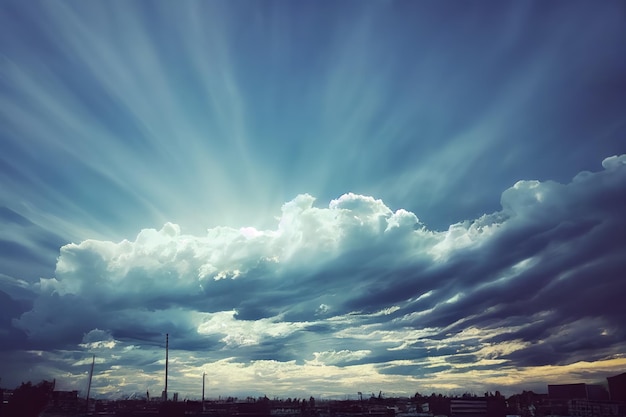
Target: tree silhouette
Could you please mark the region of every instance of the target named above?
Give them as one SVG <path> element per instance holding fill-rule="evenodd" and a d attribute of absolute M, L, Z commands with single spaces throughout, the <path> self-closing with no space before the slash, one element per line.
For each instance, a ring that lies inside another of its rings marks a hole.
<path fill-rule="evenodd" d="M 22 383 L 21 386 L 14 390 L 12 396 L 3 411 L 3 417 L 37 417 L 49 403 L 54 387 L 54 382 L 44 380 L 34 386 L 30 381 L 26 383 Z"/>

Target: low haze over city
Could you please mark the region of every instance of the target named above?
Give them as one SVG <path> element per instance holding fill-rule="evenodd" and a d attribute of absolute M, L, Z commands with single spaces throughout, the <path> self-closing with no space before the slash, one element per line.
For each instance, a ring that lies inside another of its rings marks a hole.
<path fill-rule="evenodd" d="M 168 386 L 182 398 L 199 398 L 204 379 L 207 397 L 349 399 L 442 394 L 546 392 L 548 384 L 606 384 L 606 378 L 626 372 L 626 6 L 622 1 L 274 1 L 36 1 L 0 0 L 0 387 L 13 389 L 23 382 L 55 381 L 56 389 L 85 393 L 89 381 L 93 398 L 162 395 L 168 339 Z"/>

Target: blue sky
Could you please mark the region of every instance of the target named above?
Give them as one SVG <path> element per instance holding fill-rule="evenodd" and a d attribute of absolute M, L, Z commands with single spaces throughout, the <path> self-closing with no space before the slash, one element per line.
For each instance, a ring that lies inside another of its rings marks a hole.
<path fill-rule="evenodd" d="M 3 0 L 0 4 L 0 343 L 8 360 L 0 365 L 3 386 L 55 376 L 61 385 L 83 389 L 90 356 L 96 353 L 98 369 L 93 388 L 98 395 L 162 389 L 162 351 L 164 333 L 171 334 L 174 357 L 170 388 L 193 396 L 203 371 L 212 376 L 211 395 L 262 393 L 277 395 L 345 395 L 363 391 L 397 393 L 540 389 L 555 381 L 593 382 L 626 369 L 623 294 L 626 175 L 626 15 L 623 2 L 406 1 L 236 2 L 23 2 Z"/>

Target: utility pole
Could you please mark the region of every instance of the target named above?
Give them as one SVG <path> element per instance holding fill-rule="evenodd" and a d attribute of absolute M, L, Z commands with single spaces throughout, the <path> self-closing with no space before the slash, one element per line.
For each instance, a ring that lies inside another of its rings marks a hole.
<path fill-rule="evenodd" d="M 89 402 L 90 392 L 92 381 L 93 374 L 95 362 L 95 355 L 94 353 L 92 360 L 91 368 L 90 370 L 88 387 L 86 401 L 86 412 L 89 413 Z"/>
<path fill-rule="evenodd" d="M 205 394 L 205 378 L 206 374 L 207 373 L 203 372 L 203 376 L 202 391 L 202 409 L 204 412 Z"/>
<path fill-rule="evenodd" d="M 168 397 L 167 393 L 168 385 L 168 366 L 169 346 L 169 334 L 166 334 L 166 353 L 165 374 L 165 386 L 163 394 L 164 399 L 162 400 L 167 401 Z"/>

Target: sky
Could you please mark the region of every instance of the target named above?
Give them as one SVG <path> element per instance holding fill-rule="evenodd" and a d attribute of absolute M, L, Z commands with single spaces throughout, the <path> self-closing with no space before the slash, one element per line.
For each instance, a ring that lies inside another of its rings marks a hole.
<path fill-rule="evenodd" d="M 548 383 L 597 382 L 626 370 L 626 88 L 626 7 L 623 1 L 280 1 L 0 1 L 0 351 L 0 386 L 56 378 L 58 389 L 86 390 L 92 357 L 96 355 L 92 389 L 95 396 L 160 395 L 164 385 L 165 335 L 169 334 L 169 391 L 199 399 L 205 372 L 207 397 L 240 396 L 356 398 L 357 392 L 394 395 L 545 391 Z"/>

